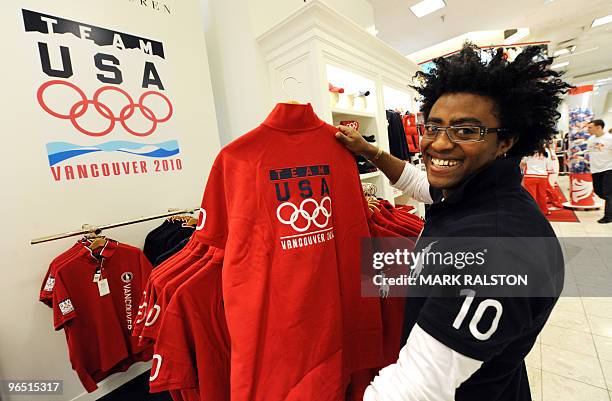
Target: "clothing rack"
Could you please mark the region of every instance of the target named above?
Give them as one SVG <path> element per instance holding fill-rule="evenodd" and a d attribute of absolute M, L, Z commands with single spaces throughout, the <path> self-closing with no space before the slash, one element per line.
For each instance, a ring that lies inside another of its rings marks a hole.
<path fill-rule="evenodd" d="M 31 240 L 31 245 L 52 241 L 75 236 L 91 234 L 98 234 L 105 230 L 144 222 L 181 214 L 190 214 L 200 210 L 199 206 L 198 208 L 188 209 L 179 209 L 181 210 L 171 209 L 165 213 L 143 217 L 125 221 L 99 226 L 92 226 L 85 224 L 81 230 L 68 232 L 37 238 Z"/>

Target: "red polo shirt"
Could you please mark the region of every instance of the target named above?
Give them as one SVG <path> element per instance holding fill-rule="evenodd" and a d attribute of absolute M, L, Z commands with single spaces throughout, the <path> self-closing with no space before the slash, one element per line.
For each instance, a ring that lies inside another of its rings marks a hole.
<path fill-rule="evenodd" d="M 70 248 L 56 257 L 50 264 L 43 281 L 39 295 L 39 301 L 45 304 L 52 309 L 52 295 L 55 282 L 55 277 L 58 270 L 72 259 L 90 241 L 82 239 L 77 242 Z"/>
<path fill-rule="evenodd" d="M 71 363 L 87 391 L 94 391 L 97 387 L 96 383 L 114 372 L 126 370 L 132 362 L 149 360 L 152 355 L 152 348 L 138 347 L 136 339 L 131 337 L 131 330 L 142 288 L 151 270 L 151 265 L 138 248 L 108 240 L 107 245 L 101 249 L 97 258 L 87 247 L 82 248 L 73 260 L 57 271 L 53 292 L 54 325 L 56 330 L 64 329 L 66 335 Z M 101 273 L 101 280 L 107 280 L 110 293 L 101 296 L 98 283 L 94 282 L 94 275 L 98 269 Z"/>

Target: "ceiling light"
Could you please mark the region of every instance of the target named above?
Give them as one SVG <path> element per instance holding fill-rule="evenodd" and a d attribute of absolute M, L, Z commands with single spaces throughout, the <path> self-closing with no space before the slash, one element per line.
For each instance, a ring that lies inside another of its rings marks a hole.
<path fill-rule="evenodd" d="M 569 60 L 568 62 L 564 62 L 555 64 L 550 67 L 553 69 L 558 69 L 566 66 L 569 65 Z"/>
<path fill-rule="evenodd" d="M 596 81 L 598 83 L 607 82 L 612 80 L 612 78 L 608 77 L 610 78 L 600 79 Z"/>
<path fill-rule="evenodd" d="M 556 0 L 544 0 L 544 4 L 550 4 L 554 2 Z"/>
<path fill-rule="evenodd" d="M 410 9 L 417 18 L 420 18 L 424 16 L 434 12 L 446 6 L 445 2 L 442 0 L 424 0 L 410 7 Z"/>
<path fill-rule="evenodd" d="M 377 36 L 379 32 L 376 28 L 375 25 L 372 25 L 365 29 L 372 35 L 375 36 Z"/>
<path fill-rule="evenodd" d="M 599 26 L 612 22 L 612 14 L 606 16 L 595 19 L 592 23 L 591 28 L 595 28 L 595 27 Z"/>
<path fill-rule="evenodd" d="M 529 28 L 518 28 L 516 32 L 504 40 L 504 44 L 507 45 L 518 43 L 518 41 L 524 38 L 530 34 L 530 32 Z"/>

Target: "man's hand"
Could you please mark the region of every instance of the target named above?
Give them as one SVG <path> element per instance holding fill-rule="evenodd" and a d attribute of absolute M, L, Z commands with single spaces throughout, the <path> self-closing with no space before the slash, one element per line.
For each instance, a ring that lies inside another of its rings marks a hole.
<path fill-rule="evenodd" d="M 346 126 L 338 125 L 337 127 L 339 132 L 335 134 L 336 138 L 353 153 L 357 155 L 361 155 L 369 159 L 373 158 L 378 151 L 377 147 L 369 143 L 363 138 L 359 132 L 352 128 Z"/>

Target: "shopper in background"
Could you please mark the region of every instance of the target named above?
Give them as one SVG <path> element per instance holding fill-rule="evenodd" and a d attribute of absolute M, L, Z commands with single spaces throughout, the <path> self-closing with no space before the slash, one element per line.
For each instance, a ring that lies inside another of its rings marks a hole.
<path fill-rule="evenodd" d="M 397 363 L 382 369 L 366 391 L 365 401 L 526 401 L 531 399 L 524 359 L 531 349 L 550 314 L 562 287 L 564 270 L 560 246 L 552 228 L 530 195 L 522 188 L 519 164 L 522 157 L 531 154 L 555 135 L 561 96 L 569 86 L 559 78 L 560 74 L 549 68 L 553 60 L 544 57 L 539 48 L 529 46 L 510 63 L 502 49 L 494 49 L 488 63 L 476 46 L 466 45 L 457 55 L 434 60 L 435 69 L 416 73 L 421 85 L 415 88 L 421 96 L 425 124 L 419 127 L 422 136 L 421 145 L 426 172 L 387 153 L 363 140 L 359 133 L 341 125 L 336 136 L 348 149 L 369 159 L 402 191 L 417 200 L 431 204 L 427 210 L 425 226 L 415 249 L 427 251 L 423 245 L 434 238 L 454 237 L 469 238 L 477 244 L 477 237 L 547 237 L 553 241 L 552 249 L 507 249 L 506 260 L 521 260 L 522 265 L 547 276 L 537 284 L 554 288 L 555 294 L 545 298 L 505 298 L 485 299 L 477 294 L 466 308 L 466 296 L 448 297 L 407 298 L 406 303 L 403 346 Z M 474 335 L 479 327 L 490 328 L 485 337 Z M 497 313 L 482 313 L 491 304 L 498 305 Z M 543 260 L 541 254 L 552 254 Z"/>
<path fill-rule="evenodd" d="M 549 184 L 548 177 L 553 169 L 552 161 L 547 151 L 542 146 L 539 150 L 528 156 L 524 157 L 521 162 L 521 166 L 524 176 L 523 185 L 536 201 L 540 209 L 545 216 L 550 214 L 547 204 L 547 188 Z"/>
<path fill-rule="evenodd" d="M 551 165 L 551 169 L 548 174 L 548 180 L 546 190 L 547 202 L 551 203 L 554 209 L 563 209 L 562 200 L 558 194 L 556 189 L 558 177 L 560 172 L 560 162 L 556 152 L 557 147 L 556 144 L 557 140 L 549 140 L 546 149 Z"/>
<path fill-rule="evenodd" d="M 589 124 L 588 129 L 591 135 L 587 141 L 587 150 L 589 155 L 594 191 L 596 195 L 605 201 L 605 207 L 604 216 L 597 222 L 604 224 L 612 222 L 612 134 L 604 132 L 605 123 L 601 119 L 596 119 Z"/>

